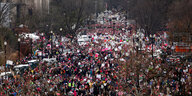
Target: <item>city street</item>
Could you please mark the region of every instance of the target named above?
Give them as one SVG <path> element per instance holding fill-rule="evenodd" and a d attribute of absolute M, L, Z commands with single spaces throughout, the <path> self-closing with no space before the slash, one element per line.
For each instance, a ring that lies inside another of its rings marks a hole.
<path fill-rule="evenodd" d="M 99 8 L 95 4 L 95 12 L 91 13 L 90 10 L 94 11 L 85 7 L 86 11 L 83 13 L 84 5 L 83 7 L 82 1 L 75 2 L 76 6 L 70 10 L 71 6 L 67 5 L 61 5 L 67 2 L 67 0 L 59 4 L 57 0 L 53 2 L 53 9 L 47 9 L 49 14 L 48 16 L 54 16 L 47 20 L 51 23 L 39 24 L 37 29 L 35 24 L 28 27 L 27 23 L 21 24 L 9 32 L 13 31 L 16 33 L 3 33 L 4 39 L 0 40 L 3 45 L 0 46 L 0 63 L 3 61 L 0 67 L 0 96 L 192 96 L 192 59 L 190 53 L 192 51 L 192 47 L 187 45 L 189 43 L 181 43 L 186 46 L 176 45 L 180 43 L 174 41 L 170 41 L 170 36 L 172 36 L 166 28 L 153 32 L 160 24 L 153 23 L 151 30 L 149 25 L 145 24 L 143 25 L 139 22 L 140 18 L 134 18 L 135 20 L 127 18 L 127 14 L 133 14 L 115 9 L 107 10 L 108 2 L 104 11 L 98 12 Z M 63 8 L 61 17 L 55 15 L 54 10 L 60 10 Z M 35 23 L 42 23 L 44 19 L 40 19 L 40 21 L 35 21 Z M 61 6 L 61 9 L 56 9 L 56 5 Z M 30 25 L 34 23 L 31 17 Z M 145 22 L 147 15 L 144 20 L 142 17 L 142 22 Z M 122 9 L 126 6 L 121 5 Z M 97 4 L 97 1 L 91 3 Z M 31 14 L 34 12 L 28 10 Z M 84 15 L 86 14 L 91 14 L 90 16 Z M 69 1 L 72 5 L 73 1 Z M 59 22 L 58 26 L 55 22 Z M 85 6 L 90 6 L 89 3 Z M 161 22 L 155 19 L 154 21 Z M 4 31 L 6 29 L 0 29 Z M 29 28 L 34 28 L 33 30 Z M 6 38 L 11 38 L 10 40 Z"/>

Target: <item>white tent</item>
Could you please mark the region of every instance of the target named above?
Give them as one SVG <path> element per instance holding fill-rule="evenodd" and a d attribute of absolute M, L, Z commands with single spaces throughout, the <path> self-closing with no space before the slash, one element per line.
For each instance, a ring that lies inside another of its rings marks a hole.
<path fill-rule="evenodd" d="M 36 41 L 36 40 L 41 38 L 34 33 L 24 33 L 19 36 L 21 36 L 26 39 L 27 38 L 29 37 L 30 38 L 34 41 Z"/>
<path fill-rule="evenodd" d="M 2 72 L 0 75 L 0 77 L 5 76 L 5 74 L 13 74 L 10 72 Z"/>

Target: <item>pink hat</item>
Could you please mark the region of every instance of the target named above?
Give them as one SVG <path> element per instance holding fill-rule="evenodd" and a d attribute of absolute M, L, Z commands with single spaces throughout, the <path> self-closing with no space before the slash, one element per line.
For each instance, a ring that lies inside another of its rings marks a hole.
<path fill-rule="evenodd" d="M 46 46 L 51 46 L 51 44 L 49 44 Z"/>
<path fill-rule="evenodd" d="M 60 96 L 60 93 L 56 93 L 57 96 Z"/>

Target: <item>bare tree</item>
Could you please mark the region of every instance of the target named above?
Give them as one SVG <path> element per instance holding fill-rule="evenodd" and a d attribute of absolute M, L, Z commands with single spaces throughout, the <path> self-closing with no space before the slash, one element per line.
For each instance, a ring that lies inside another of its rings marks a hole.
<path fill-rule="evenodd" d="M 128 2 L 129 4 L 130 0 L 104 0 L 106 3 L 109 10 L 112 10 L 114 7 L 114 9 L 118 9 L 120 12 L 120 10 L 125 11 L 129 9 L 127 9 L 128 7 Z M 134 0 L 136 1 L 138 0 Z"/>
<path fill-rule="evenodd" d="M 7 21 L 11 18 L 9 18 L 10 16 L 11 2 L 3 2 L 3 0 L 0 0 L 0 27 L 2 27 L 4 23 L 5 25 L 5 23 L 10 21 Z"/>
<path fill-rule="evenodd" d="M 5 38 L 5 34 L 3 29 L 2 28 L 4 23 L 6 22 L 7 18 L 8 16 L 9 18 L 9 13 L 8 15 L 9 11 L 10 13 L 9 6 L 10 8 L 9 3 L 5 2 L 2 1 L 4 0 L 0 0 L 0 25 L 1 29 L 0 32 L 2 35 L 0 37 L 1 41 L 0 39 L 1 43 L 1 48 L 3 48 L 3 43 Z"/>
<path fill-rule="evenodd" d="M 94 7 L 94 2 L 91 0 L 53 0 L 51 4 L 51 13 L 49 19 L 51 22 L 51 28 L 55 30 L 58 34 L 60 32 L 58 31 L 59 27 L 62 27 L 64 32 L 60 33 L 61 34 L 68 36 L 72 40 L 78 33 L 78 29 L 84 24 L 84 20 L 88 18 L 91 14 L 92 13 L 96 11 L 93 11 Z"/>
<path fill-rule="evenodd" d="M 132 14 L 134 18 L 138 24 L 141 28 L 145 29 L 146 33 L 146 35 L 153 34 L 156 32 L 161 31 L 164 27 L 165 29 L 165 27 L 167 20 L 167 13 L 168 7 L 170 3 L 170 1 L 169 0 L 163 1 L 165 0 L 138 0 L 138 1 L 134 8 L 133 9 Z"/>
<path fill-rule="evenodd" d="M 170 29 L 170 40 L 175 42 L 179 42 L 192 43 L 192 42 L 189 42 L 189 39 L 191 35 L 190 34 L 192 33 L 191 29 L 192 31 L 192 1 L 188 0 L 181 0 L 183 1 L 178 1 L 172 4 L 171 8 L 170 6 L 169 16 L 170 20 L 168 24 Z"/>
<path fill-rule="evenodd" d="M 171 0 L 106 0 L 106 1 L 110 6 L 108 7 L 111 7 L 122 10 L 122 11 L 126 11 L 128 17 L 134 20 L 136 20 L 136 22 L 139 28 L 141 28 L 145 29 L 146 33 L 146 35 L 152 34 L 159 31 L 163 30 L 163 27 L 164 29 L 168 20 L 167 16 L 168 8 L 173 1 Z"/>

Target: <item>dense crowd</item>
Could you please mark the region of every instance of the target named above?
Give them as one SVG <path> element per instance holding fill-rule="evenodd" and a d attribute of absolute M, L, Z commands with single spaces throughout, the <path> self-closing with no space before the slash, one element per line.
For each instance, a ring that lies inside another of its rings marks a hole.
<path fill-rule="evenodd" d="M 99 95 L 99 94 L 115 96 L 117 94 L 115 90 L 118 90 L 118 81 L 117 76 L 119 68 L 119 63 L 118 65 L 117 59 L 113 53 L 114 50 L 110 50 L 95 44 L 94 46 L 90 43 L 84 46 L 72 45 L 67 42 L 64 46 L 60 45 L 56 47 L 56 44 L 50 53 L 43 58 L 47 58 L 49 54 L 53 57 L 57 58 L 57 62 L 52 64 L 48 64 L 48 62 L 40 62 L 39 66 L 34 69 L 29 69 L 24 72 L 20 77 L 14 77 L 7 80 L 3 80 L 1 88 L 3 90 L 0 95 L 7 94 L 11 94 L 16 95 L 14 94 L 30 95 L 34 94 L 39 95 L 73 95 L 77 96 L 94 95 Z M 64 54 L 62 54 L 62 50 L 57 49 L 62 48 L 65 46 L 66 49 L 71 48 L 71 52 Z M 50 52 L 48 47 L 45 47 L 45 52 Z M 50 40 L 45 44 L 46 45 L 50 44 Z M 39 43 L 34 42 L 34 46 Z M 24 59 L 29 59 L 28 57 Z"/>
<path fill-rule="evenodd" d="M 116 30 L 114 34 L 110 28 L 109 33 L 107 33 L 96 29 L 96 33 L 88 32 L 90 40 L 83 45 L 79 46 L 78 42 L 73 42 L 62 40 L 61 36 L 53 35 L 49 37 L 38 35 L 42 37 L 41 38 L 33 42 L 33 51 L 35 51 L 33 54 L 22 59 L 20 63 L 24 63 L 29 60 L 33 59 L 37 59 L 40 61 L 35 68 L 29 67 L 23 72 L 19 74 L 15 73 L 13 77 L 10 77 L 6 79 L 0 79 L 0 95 L 3 96 L 10 95 L 15 96 L 19 95 L 24 96 L 29 96 L 33 95 L 38 96 L 96 96 L 121 96 L 126 95 L 134 96 L 138 94 L 148 96 L 166 96 L 180 94 L 191 95 L 192 86 L 191 85 L 192 68 L 190 63 L 182 61 L 178 62 L 167 62 L 167 57 L 171 55 L 171 47 L 168 43 L 165 35 L 160 34 L 156 34 L 154 39 L 154 43 L 151 42 L 150 38 L 136 32 L 134 28 L 129 27 L 125 33 L 124 30 Z M 45 58 L 56 58 L 55 62 L 44 61 Z M 134 62 L 139 61 L 140 67 L 137 66 L 139 62 L 135 63 L 131 62 L 130 61 L 132 57 Z M 151 51 L 154 51 L 155 56 L 152 59 Z M 145 53 L 149 53 L 144 57 L 140 55 Z M 161 50 L 160 52 L 156 52 L 156 50 Z M 139 72 L 137 69 L 139 68 Z"/>

